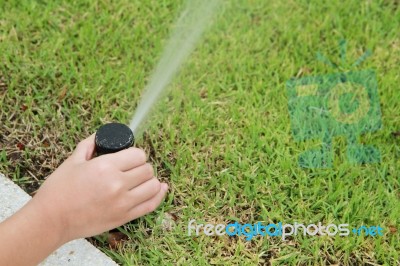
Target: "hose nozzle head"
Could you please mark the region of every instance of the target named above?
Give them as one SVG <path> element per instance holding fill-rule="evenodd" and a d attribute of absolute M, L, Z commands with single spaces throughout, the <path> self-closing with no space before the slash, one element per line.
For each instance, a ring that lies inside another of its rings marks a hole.
<path fill-rule="evenodd" d="M 123 124 L 119 123 L 109 123 L 101 126 L 97 131 L 95 137 L 95 143 L 96 151 L 97 155 L 101 155 L 105 154 L 114 153 L 130 147 L 134 144 L 134 138 L 133 133 L 129 127 Z"/>

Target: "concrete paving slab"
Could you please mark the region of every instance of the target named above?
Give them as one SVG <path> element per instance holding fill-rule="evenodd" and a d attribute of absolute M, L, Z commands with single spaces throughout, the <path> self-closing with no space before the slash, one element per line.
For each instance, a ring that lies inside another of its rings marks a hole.
<path fill-rule="evenodd" d="M 79 239 L 67 243 L 52 254 L 44 261 L 39 265 L 44 266 L 65 265 L 72 266 L 92 265 L 101 266 L 116 266 L 117 264 L 103 253 L 87 241 L 83 239 Z M 9 179 L 0 173 L 0 222 L 13 214 L 29 201 L 31 197 Z"/>

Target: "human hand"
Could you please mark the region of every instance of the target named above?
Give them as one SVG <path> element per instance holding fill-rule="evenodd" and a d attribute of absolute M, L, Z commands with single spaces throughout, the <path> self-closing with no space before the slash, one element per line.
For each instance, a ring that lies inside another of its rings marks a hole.
<path fill-rule="evenodd" d="M 79 143 L 72 155 L 46 180 L 30 203 L 38 212 L 42 212 L 47 218 L 61 233 L 63 241 L 66 242 L 77 238 L 93 236 L 121 225 L 155 210 L 163 199 L 168 189 L 167 184 L 161 183 L 155 178 L 152 166 L 146 162 L 146 155 L 143 150 L 136 148 L 131 148 L 115 153 L 92 158 L 95 147 L 93 135 Z"/>

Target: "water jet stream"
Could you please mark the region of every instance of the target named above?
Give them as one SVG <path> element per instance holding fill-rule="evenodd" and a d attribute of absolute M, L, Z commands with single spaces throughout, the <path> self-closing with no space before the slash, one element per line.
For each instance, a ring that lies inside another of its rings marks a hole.
<path fill-rule="evenodd" d="M 156 102 L 172 79 L 177 73 L 180 67 L 184 62 L 195 47 L 198 42 L 208 23 L 214 14 L 219 4 L 220 0 L 192 0 L 187 2 L 185 7 L 175 25 L 175 27 L 165 47 L 161 57 L 145 88 L 142 98 L 129 125 L 135 136 L 139 136 L 143 128 L 142 124 Z"/>

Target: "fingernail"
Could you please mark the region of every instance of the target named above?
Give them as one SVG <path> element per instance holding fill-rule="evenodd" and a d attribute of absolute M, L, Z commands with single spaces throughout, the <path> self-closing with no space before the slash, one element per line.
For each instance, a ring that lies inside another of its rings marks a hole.
<path fill-rule="evenodd" d="M 168 184 L 164 183 L 162 183 L 162 189 L 165 191 L 169 190 L 168 189 Z"/>

